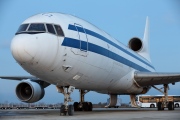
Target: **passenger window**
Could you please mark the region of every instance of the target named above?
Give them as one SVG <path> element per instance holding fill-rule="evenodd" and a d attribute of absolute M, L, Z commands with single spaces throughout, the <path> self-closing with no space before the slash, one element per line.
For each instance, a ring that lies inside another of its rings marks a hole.
<path fill-rule="evenodd" d="M 62 36 L 64 36 L 64 34 L 60 26 L 58 25 L 54 25 L 57 33 L 57 35 Z"/>
<path fill-rule="evenodd" d="M 43 23 L 34 23 L 32 24 L 31 24 L 28 30 L 29 31 L 40 31 L 43 32 L 41 31 L 45 32 L 46 31 L 45 27 Z"/>
<path fill-rule="evenodd" d="M 54 28 L 52 24 L 46 24 L 47 28 L 49 33 L 56 34 Z"/>

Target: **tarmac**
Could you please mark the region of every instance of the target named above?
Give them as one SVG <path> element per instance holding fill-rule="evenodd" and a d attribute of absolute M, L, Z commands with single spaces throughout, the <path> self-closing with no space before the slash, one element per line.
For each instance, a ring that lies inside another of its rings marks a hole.
<path fill-rule="evenodd" d="M 141 109 L 135 108 L 94 108 L 93 111 L 89 112 L 82 111 L 74 112 L 74 116 L 60 116 L 59 111 L 58 109 L 40 109 L 42 110 L 30 109 L 18 110 L 14 109 L 10 110 L 0 110 L 0 120 L 82 120 L 80 119 L 85 120 L 180 120 L 180 108 L 175 108 L 175 110 L 171 111 L 167 110 L 167 108 L 163 111 L 157 111 L 157 108 L 139 108 Z"/>

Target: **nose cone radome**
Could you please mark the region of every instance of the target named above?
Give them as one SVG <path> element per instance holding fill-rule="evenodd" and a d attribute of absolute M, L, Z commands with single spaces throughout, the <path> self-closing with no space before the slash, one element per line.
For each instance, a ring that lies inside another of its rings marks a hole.
<path fill-rule="evenodd" d="M 11 43 L 11 51 L 14 58 L 17 62 L 22 63 L 32 62 L 36 54 L 37 47 L 37 43 L 36 43 L 35 39 L 31 38 L 31 36 L 30 35 L 26 36 L 28 35 L 16 35 L 13 39 Z"/>

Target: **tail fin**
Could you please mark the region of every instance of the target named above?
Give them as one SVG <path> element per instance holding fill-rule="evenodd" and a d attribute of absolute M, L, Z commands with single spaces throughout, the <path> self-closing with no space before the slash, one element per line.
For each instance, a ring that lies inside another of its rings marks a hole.
<path fill-rule="evenodd" d="M 143 42 L 143 47 L 141 51 L 138 53 L 145 58 L 150 62 L 151 62 L 150 56 L 149 45 L 149 20 L 147 16 L 146 21 L 146 23 L 145 28 Z"/>

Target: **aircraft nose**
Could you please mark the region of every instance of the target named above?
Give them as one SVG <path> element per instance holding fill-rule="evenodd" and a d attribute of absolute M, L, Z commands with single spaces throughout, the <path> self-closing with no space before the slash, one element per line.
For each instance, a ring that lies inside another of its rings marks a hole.
<path fill-rule="evenodd" d="M 30 36 L 27 37 L 27 35 L 17 35 L 12 39 L 11 46 L 11 51 L 13 56 L 16 61 L 22 64 L 23 63 L 32 62 L 35 57 L 37 48 L 36 43 L 36 41 Z M 33 44 L 34 43 L 36 44 Z"/>

